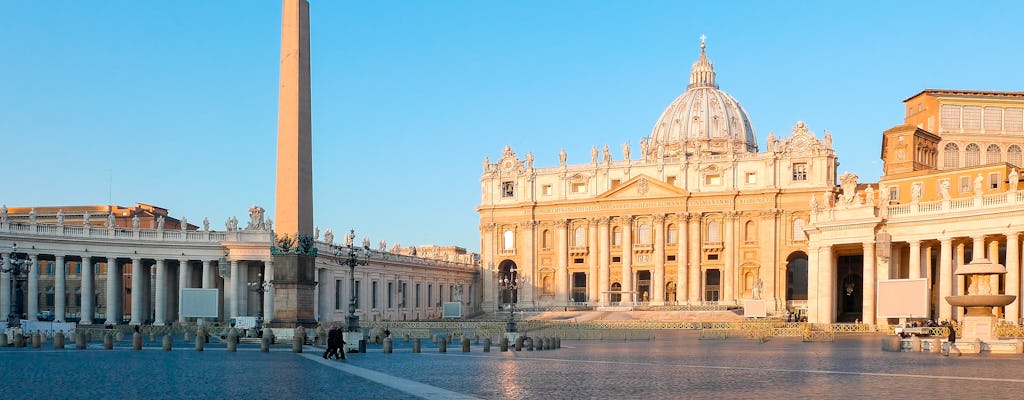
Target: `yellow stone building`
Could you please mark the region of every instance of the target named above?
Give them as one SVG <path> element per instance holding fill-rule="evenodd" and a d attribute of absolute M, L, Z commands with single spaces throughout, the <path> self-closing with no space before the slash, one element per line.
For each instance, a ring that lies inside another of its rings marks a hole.
<path fill-rule="evenodd" d="M 535 166 L 532 152 L 521 159 L 511 147 L 506 147 L 497 162 L 484 161 L 481 182 L 480 226 L 484 310 L 511 302 L 526 307 L 562 306 L 580 303 L 603 306 L 724 304 L 740 305 L 747 300 L 764 299 L 769 310 L 802 309 L 807 303 L 807 227 L 813 207 L 831 207 L 834 198 L 837 160 L 828 131 L 820 139 L 802 122 L 797 122 L 788 136 L 777 138 L 770 132 L 762 152 L 746 112 L 735 99 L 719 89 L 712 63 L 708 59 L 702 42 L 699 58 L 693 65 L 687 89 L 665 109 L 649 136 L 641 138 L 638 152 L 633 152 L 628 141 L 621 146 L 621 156 L 614 160 L 608 145 L 591 148 L 590 163 L 567 165 L 564 149 L 555 166 Z M 511 278 L 521 283 L 515 291 L 501 290 L 500 283 Z"/>

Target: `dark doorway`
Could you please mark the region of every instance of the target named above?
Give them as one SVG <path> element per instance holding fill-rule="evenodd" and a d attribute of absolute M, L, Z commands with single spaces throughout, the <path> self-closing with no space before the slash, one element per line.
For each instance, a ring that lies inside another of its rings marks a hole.
<path fill-rule="evenodd" d="M 611 293 L 609 293 L 609 301 L 612 303 L 620 303 L 622 298 L 621 291 L 621 284 L 617 282 L 611 285 Z"/>
<path fill-rule="evenodd" d="M 508 281 L 515 282 L 518 278 L 518 269 L 514 261 L 510 260 L 503 260 L 499 266 L 499 282 Z M 502 304 L 518 303 L 518 290 L 508 290 L 503 286 L 502 286 L 500 298 Z"/>
<path fill-rule="evenodd" d="M 717 269 L 708 269 L 705 273 L 705 301 L 710 301 L 715 302 L 719 301 L 720 279 L 720 271 Z"/>
<path fill-rule="evenodd" d="M 571 301 L 579 303 L 588 301 L 587 296 L 587 277 L 585 272 L 574 272 L 572 275 L 572 297 Z"/>
<path fill-rule="evenodd" d="M 638 300 L 642 302 L 649 302 L 651 294 L 650 292 L 651 284 L 651 271 L 638 271 L 636 274 L 637 284 L 636 295 Z"/>
<path fill-rule="evenodd" d="M 837 261 L 836 304 L 838 312 L 836 322 L 853 322 L 862 320 L 863 282 L 862 276 L 863 266 L 863 255 L 850 255 L 848 256 L 838 256 Z"/>
<path fill-rule="evenodd" d="M 807 292 L 808 284 L 808 262 L 807 255 L 802 252 L 794 252 L 787 258 L 786 281 L 786 300 L 802 300 L 806 301 L 808 298 Z"/>

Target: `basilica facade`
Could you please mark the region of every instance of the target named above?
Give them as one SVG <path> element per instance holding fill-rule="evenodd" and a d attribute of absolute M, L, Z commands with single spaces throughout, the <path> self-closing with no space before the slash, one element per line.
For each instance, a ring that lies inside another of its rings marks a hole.
<path fill-rule="evenodd" d="M 649 136 L 642 138 L 637 153 L 628 143 L 621 145 L 621 156 L 612 156 L 609 146 L 591 148 L 590 163 L 568 166 L 564 149 L 553 166 L 537 166 L 532 152 L 522 157 L 507 146 L 496 163 L 484 160 L 481 203 L 479 207 L 484 297 L 484 309 L 511 302 L 524 306 L 555 306 L 579 304 L 606 306 L 621 305 L 742 304 L 744 300 L 764 300 L 772 310 L 801 309 L 807 305 L 807 228 L 811 217 L 811 197 L 827 203 L 835 192 L 837 158 L 828 131 L 819 137 L 804 122 L 796 122 L 788 136 L 769 134 L 762 151 L 744 107 L 717 86 L 715 71 L 702 43 L 699 58 L 693 65 L 687 89 L 665 109 Z M 521 282 L 517 290 L 501 290 L 501 282 Z"/>

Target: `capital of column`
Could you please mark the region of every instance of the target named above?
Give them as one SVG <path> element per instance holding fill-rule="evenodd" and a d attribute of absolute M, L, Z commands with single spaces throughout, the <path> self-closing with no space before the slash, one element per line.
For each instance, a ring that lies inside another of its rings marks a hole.
<path fill-rule="evenodd" d="M 665 214 L 661 213 L 654 213 L 656 214 L 652 214 L 653 220 L 656 224 L 660 224 L 664 222 L 666 218 Z"/>
<path fill-rule="evenodd" d="M 566 228 L 570 220 L 562 218 L 554 221 L 555 226 L 561 228 Z"/>
<path fill-rule="evenodd" d="M 631 225 L 635 218 L 633 215 L 625 215 L 620 217 L 624 225 Z"/>
<path fill-rule="evenodd" d="M 601 217 L 597 217 L 596 220 L 599 225 L 606 226 L 610 224 L 611 220 L 611 218 L 607 216 L 603 216 Z"/>
<path fill-rule="evenodd" d="M 484 224 L 480 224 L 480 229 L 484 231 L 485 232 L 489 232 L 493 231 L 495 227 L 495 223 L 482 223 Z"/>

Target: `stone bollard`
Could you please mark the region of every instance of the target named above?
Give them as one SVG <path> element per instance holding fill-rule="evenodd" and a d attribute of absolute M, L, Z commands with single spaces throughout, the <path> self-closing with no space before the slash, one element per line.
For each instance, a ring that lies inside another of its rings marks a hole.
<path fill-rule="evenodd" d="M 560 342 L 561 338 L 557 336 L 554 338 L 555 342 L 555 347 L 556 349 L 561 348 L 561 346 Z"/>
<path fill-rule="evenodd" d="M 143 342 L 142 341 L 142 334 L 138 332 L 134 332 L 132 338 L 132 346 L 134 350 L 141 350 Z"/>
<path fill-rule="evenodd" d="M 901 352 L 901 340 L 899 336 L 893 335 L 888 336 L 884 336 L 882 339 L 882 350 L 892 352 Z"/>
<path fill-rule="evenodd" d="M 942 345 L 941 340 L 942 339 L 934 338 L 930 340 L 929 352 L 932 353 L 941 353 L 941 349 Z"/>
<path fill-rule="evenodd" d="M 168 335 L 163 336 L 162 343 L 162 347 L 163 351 L 171 351 L 172 349 L 172 345 L 173 339 L 172 335 L 168 334 Z"/>
<path fill-rule="evenodd" d="M 48 339 L 46 335 L 40 333 L 40 343 L 41 345 L 46 344 L 46 343 Z"/>
<path fill-rule="evenodd" d="M 1015 345 L 1015 353 L 1020 354 L 1024 353 L 1024 339 L 1017 339 Z"/>
<path fill-rule="evenodd" d="M 116 331 L 114 339 L 117 341 L 122 341 L 124 338 L 124 334 L 122 331 L 118 330 L 119 331 Z"/>
<path fill-rule="evenodd" d="M 108 350 L 112 350 L 113 348 L 113 342 L 114 337 L 110 334 L 107 334 L 103 335 L 103 341 L 104 349 Z"/>
<path fill-rule="evenodd" d="M 453 342 L 453 335 L 450 333 L 449 332 L 446 336 L 446 339 L 448 344 L 452 344 Z"/>
<path fill-rule="evenodd" d="M 272 329 L 266 328 L 268 329 L 264 329 L 263 333 L 263 337 L 265 338 L 269 338 L 269 344 L 272 345 L 275 343 L 275 337 Z"/>
<path fill-rule="evenodd" d="M 527 337 L 529 338 L 525 339 L 524 345 L 526 346 L 527 350 L 527 351 L 531 351 L 535 350 L 534 347 L 534 338 L 532 337 Z"/>
<path fill-rule="evenodd" d="M 910 340 L 910 350 L 913 352 L 921 352 L 923 347 L 922 342 L 920 338 L 916 336 L 913 336 Z"/>
<path fill-rule="evenodd" d="M 201 352 L 204 351 L 205 341 L 204 339 L 203 341 L 203 337 L 201 334 L 197 334 L 194 346 L 195 351 Z"/>
<path fill-rule="evenodd" d="M 404 339 L 407 344 L 411 339 L 411 338 L 410 334 L 406 333 L 405 335 L 404 333 Z"/>
<path fill-rule="evenodd" d="M 522 351 L 524 340 L 522 336 L 520 336 L 515 339 L 514 346 L 514 350 L 517 351 Z"/>
<path fill-rule="evenodd" d="M 8 338 L 7 334 L 3 332 L 0 332 L 0 347 L 6 347 L 9 345 Z"/>
<path fill-rule="evenodd" d="M 973 353 L 974 354 L 980 354 L 982 351 L 982 343 L 980 339 L 981 338 L 975 338 L 973 345 L 974 346 Z"/>
<path fill-rule="evenodd" d="M 295 353 L 302 353 L 303 349 L 302 350 L 304 339 L 301 335 L 295 335 L 292 340 L 292 351 Z"/>
<path fill-rule="evenodd" d="M 272 342 L 272 335 L 270 335 L 266 333 L 265 332 L 262 338 L 261 337 L 260 346 L 260 351 L 263 352 L 269 352 L 270 346 Z"/>
<path fill-rule="evenodd" d="M 509 342 L 507 337 L 502 337 L 499 344 L 501 353 L 502 352 L 504 352 L 508 351 L 509 347 Z"/>
<path fill-rule="evenodd" d="M 54 342 L 53 340 L 54 348 L 55 349 L 64 349 L 65 347 L 65 337 L 63 332 L 57 332 L 54 336 Z"/>
<path fill-rule="evenodd" d="M 83 333 L 77 333 L 76 336 L 75 345 L 76 349 L 86 349 L 88 344 L 87 335 Z"/>
<path fill-rule="evenodd" d="M 387 337 L 383 339 L 383 352 L 387 354 L 389 354 L 393 352 L 393 345 L 391 337 Z"/>
<path fill-rule="evenodd" d="M 467 338 L 463 337 L 462 341 L 461 342 L 462 348 L 462 352 L 470 352 L 470 340 Z"/>
<path fill-rule="evenodd" d="M 443 339 L 438 342 L 439 350 L 440 353 L 444 353 L 446 352 L 447 344 L 447 340 L 446 340 Z"/>
<path fill-rule="evenodd" d="M 483 350 L 483 352 L 490 352 L 491 340 L 489 337 L 484 339 Z"/>
<path fill-rule="evenodd" d="M 412 352 L 415 353 L 420 353 L 421 351 L 421 339 L 419 338 L 414 338 L 412 344 Z"/>
<path fill-rule="evenodd" d="M 39 333 L 36 333 L 32 334 L 31 339 L 32 348 L 40 348 L 42 343 L 41 335 Z"/>
<path fill-rule="evenodd" d="M 434 334 L 433 336 L 432 334 L 432 339 L 433 343 L 437 344 L 439 339 L 438 335 Z"/>
<path fill-rule="evenodd" d="M 15 332 L 13 341 L 14 343 L 14 347 L 18 348 L 22 348 L 26 346 L 25 340 L 26 342 L 26 340 L 25 336 L 21 333 L 16 333 Z"/>
<path fill-rule="evenodd" d="M 227 334 L 227 352 L 236 352 L 238 340 L 238 331 L 232 327 Z"/>
<path fill-rule="evenodd" d="M 188 343 L 190 340 L 190 334 L 187 332 L 186 331 L 183 335 L 183 338 L 184 342 Z"/>

